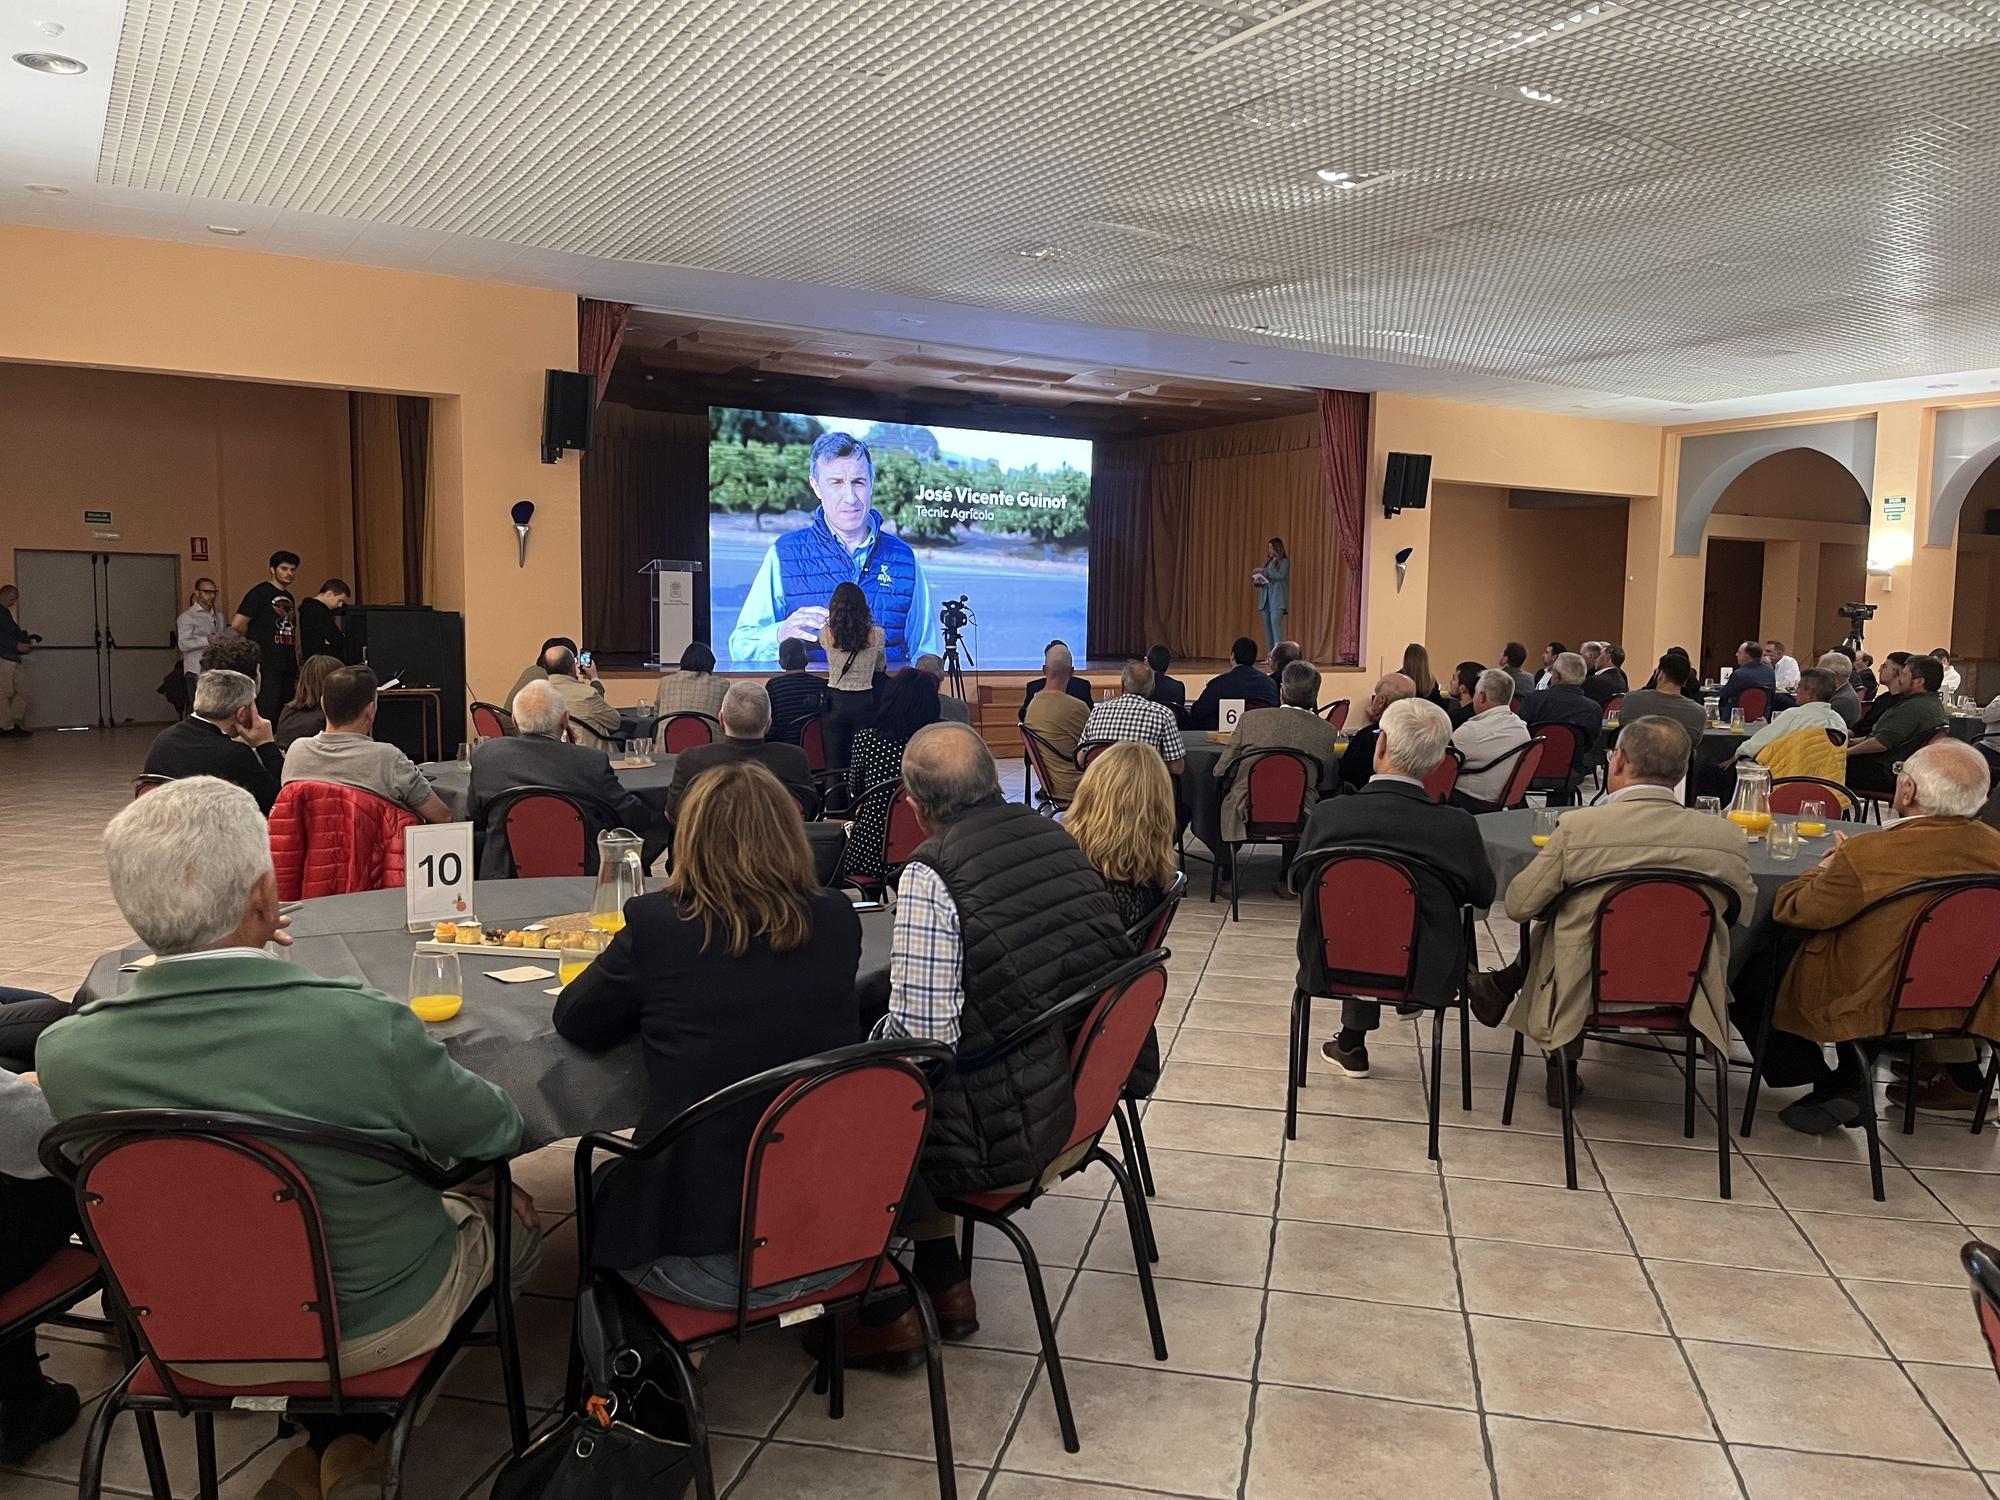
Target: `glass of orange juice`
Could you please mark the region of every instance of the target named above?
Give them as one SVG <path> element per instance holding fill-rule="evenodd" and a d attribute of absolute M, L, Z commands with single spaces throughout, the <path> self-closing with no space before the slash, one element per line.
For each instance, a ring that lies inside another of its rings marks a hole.
<path fill-rule="evenodd" d="M 1825 803 L 1818 801 L 1806 801 L 1801 804 L 1798 816 L 1797 829 L 1801 837 L 1814 838 L 1826 835 L 1827 829 L 1827 808 Z"/>
<path fill-rule="evenodd" d="M 441 1022 L 454 1018 L 462 1007 L 462 977 L 458 956 L 453 951 L 418 951 L 413 955 L 409 984 L 410 1008 L 424 1022 Z"/>
<path fill-rule="evenodd" d="M 601 930 L 571 932 L 565 935 L 559 952 L 558 975 L 560 983 L 566 986 L 578 977 L 608 945 L 609 934 Z"/>
<path fill-rule="evenodd" d="M 1535 809 L 1531 834 L 1531 841 L 1538 848 L 1545 847 L 1556 830 L 1560 815 L 1558 810 L 1544 807 Z"/>

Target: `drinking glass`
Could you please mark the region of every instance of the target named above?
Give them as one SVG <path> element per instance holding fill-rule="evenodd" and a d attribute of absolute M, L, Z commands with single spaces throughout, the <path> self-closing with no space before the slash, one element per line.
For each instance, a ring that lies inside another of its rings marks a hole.
<path fill-rule="evenodd" d="M 1742 734 L 1746 732 L 1746 723 L 1742 709 L 1736 708 L 1731 710 L 1729 717 L 1729 727 L 1733 733 Z"/>
<path fill-rule="evenodd" d="M 1721 799 L 1717 796 L 1698 796 L 1695 803 L 1696 811 L 1720 817 L 1722 810 Z"/>
<path fill-rule="evenodd" d="M 1559 810 L 1544 807 L 1535 809 L 1531 834 L 1532 843 L 1538 848 L 1545 847 L 1556 830 L 1560 815 Z"/>
<path fill-rule="evenodd" d="M 453 1018 L 459 1013 L 462 1003 L 462 975 L 457 953 L 449 951 L 428 951 L 420 949 L 413 955 L 410 973 L 409 1004 L 414 1013 L 425 1022 L 442 1022 Z"/>
<path fill-rule="evenodd" d="M 471 745 L 467 742 L 461 742 L 458 747 L 456 759 L 458 770 L 469 772 L 471 768 Z"/>
<path fill-rule="evenodd" d="M 1797 858 L 1800 838 L 1799 821 L 1795 816 L 1780 814 L 1773 816 L 1766 834 L 1767 849 L 1773 860 L 1787 861 Z"/>
<path fill-rule="evenodd" d="M 1797 820 L 1798 833 L 1804 838 L 1817 838 L 1825 835 L 1827 831 L 1828 811 L 1826 803 L 1819 801 L 1805 801 L 1801 805 Z"/>
<path fill-rule="evenodd" d="M 560 984 L 566 986 L 581 974 L 608 945 L 609 937 L 606 933 L 592 930 L 565 934 L 558 956 L 558 975 Z"/>

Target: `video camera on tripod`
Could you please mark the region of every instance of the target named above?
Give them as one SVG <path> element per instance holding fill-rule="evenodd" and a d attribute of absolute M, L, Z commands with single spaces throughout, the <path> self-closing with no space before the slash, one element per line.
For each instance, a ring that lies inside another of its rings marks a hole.
<path fill-rule="evenodd" d="M 964 647 L 962 633 L 965 626 L 976 617 L 969 607 L 969 595 L 962 595 L 955 600 L 945 600 L 941 605 L 939 619 L 944 631 L 946 681 L 958 697 L 964 698 L 965 692 L 961 653 L 966 661 L 976 663 L 969 648 Z"/>
<path fill-rule="evenodd" d="M 1862 642 L 1865 622 L 1874 618 L 1879 608 L 1876 604 L 1851 602 L 1841 606 L 1837 613 L 1850 622 L 1850 634 L 1846 645 L 1858 651 Z"/>

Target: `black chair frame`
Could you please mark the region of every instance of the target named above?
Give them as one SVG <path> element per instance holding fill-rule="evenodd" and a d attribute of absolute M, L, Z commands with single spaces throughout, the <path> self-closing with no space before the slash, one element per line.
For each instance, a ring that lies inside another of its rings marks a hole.
<path fill-rule="evenodd" d="M 899 777 L 891 780 L 880 781 L 862 791 L 846 809 L 844 815 L 850 822 L 850 837 L 843 847 L 832 884 L 836 888 L 846 886 L 867 893 L 895 884 L 900 872 L 900 865 L 891 865 L 887 858 L 889 831 L 889 804 L 904 785 Z M 883 802 L 883 821 L 881 841 L 876 850 L 884 870 L 880 876 L 852 874 L 850 870 L 850 856 L 860 847 L 852 835 L 852 825 L 857 825 L 862 812 L 874 798 Z"/>
<path fill-rule="evenodd" d="M 1537 745 L 1546 746 L 1545 736 L 1531 734 L 1530 738 L 1478 766 L 1461 766 L 1457 783 L 1461 785 L 1467 776 L 1498 770 L 1504 765 L 1509 766 L 1509 777 L 1513 774 L 1512 765 L 1517 763 Z M 1457 793 L 1464 803 L 1477 803 L 1478 807 L 1470 809 L 1478 813 L 1496 812 L 1516 809 L 1527 806 L 1525 788 L 1522 798 L 1514 803 L 1488 802 L 1461 792 Z M 1503 792 L 1507 781 L 1503 778 L 1502 786 Z"/>
<path fill-rule="evenodd" d="M 504 736 L 512 737 L 518 735 L 518 729 L 510 711 L 505 707 L 482 700 L 475 700 L 470 704 L 473 710 L 485 709 L 493 713 L 499 721 Z"/>
<path fill-rule="evenodd" d="M 1896 1042 L 1903 1042 L 1910 1071 L 1905 1086 L 1902 1134 L 1915 1134 L 1916 1042 L 1976 1036 L 1969 1027 L 1980 1005 L 1968 1007 L 1960 1026 L 1946 1030 L 1925 1029 L 1843 1041 L 1837 1045 L 1859 1064 L 1868 1089 L 1860 1122 L 1868 1141 L 1873 1201 L 1885 1201 L 1872 1055 Z M 1893 903 L 1928 897 L 1914 914 L 1905 934 L 1895 973 L 1904 976 L 1920 930 L 1932 908 L 1959 890 L 1985 887 L 2000 888 L 2000 875 L 1962 875 L 1935 878 L 1915 883 L 1872 902 L 1849 919 L 1850 923 Z M 1750 1136 L 1781 976 L 1774 970 L 1759 1018 L 1740 1134 Z M 2000 1045 L 1988 1041 L 1990 1061 L 1969 1133 L 1981 1134 L 2000 1079 Z M 1981 992 L 1991 987 L 2000 963 L 1988 971 Z M 1900 1007 L 1892 998 L 1891 1024 Z"/>
<path fill-rule="evenodd" d="M 1772 783 L 1772 792 L 1783 786 L 1807 785 L 1824 790 L 1839 810 L 1840 816 L 1829 821 L 1848 821 L 1859 822 L 1865 811 L 1862 805 L 1865 794 L 1858 793 L 1844 784 L 1818 777 L 1800 775 L 1776 778 Z"/>
<path fill-rule="evenodd" d="M 76 1189 L 85 1240 L 100 1262 L 106 1304 L 123 1342 L 137 1353 L 134 1365 L 104 1398 L 86 1436 L 78 1492 L 82 1500 L 98 1500 L 111 1425 L 122 1410 L 133 1410 L 156 1500 L 170 1496 L 153 1414 L 165 1410 L 195 1420 L 198 1493 L 204 1500 L 216 1500 L 219 1482 L 213 1423 L 214 1413 L 235 1409 L 235 1397 L 189 1395 L 153 1349 L 142 1317 L 132 1306 L 93 1232 L 88 1213 L 91 1171 L 112 1147 L 137 1139 L 189 1139 L 215 1145 L 255 1161 L 286 1184 L 283 1191 L 298 1207 L 312 1265 L 329 1394 L 323 1398 L 286 1397 L 283 1410 L 289 1416 L 369 1414 L 391 1416 L 383 1489 L 385 1500 L 399 1496 L 405 1450 L 417 1414 L 465 1346 L 497 1346 L 502 1367 L 512 1453 L 525 1452 L 529 1434 L 511 1288 L 512 1184 L 506 1160 L 461 1162 L 449 1170 L 359 1131 L 258 1114 L 160 1109 L 95 1112 L 59 1123 L 43 1137 L 38 1153 L 46 1170 Z M 358 1399 L 346 1395 L 340 1369 L 332 1274 L 309 1183 L 279 1150 L 281 1144 L 304 1145 L 373 1160 L 441 1193 L 481 1177 L 490 1177 L 494 1256 L 493 1280 L 472 1299 L 408 1392 L 395 1400 Z M 165 1389 L 161 1396 L 133 1396 L 128 1387 L 148 1363 Z M 477 1329 L 489 1310 L 495 1326 L 490 1334 Z M 83 1159 L 73 1162 L 66 1147 L 80 1148 Z"/>
<path fill-rule="evenodd" d="M 1023 722 L 1018 726 L 1023 739 L 1024 785 L 1026 800 L 1043 812 L 1050 813 L 1065 810 L 1069 805 L 1069 799 L 1059 798 L 1051 791 L 1039 761 L 1044 764 L 1052 761 L 1075 766 L 1076 756 L 1063 754 L 1055 743 Z"/>
<path fill-rule="evenodd" d="M 1081 1450 L 1039 1262 L 1028 1236 L 1011 1220 L 1013 1215 L 1045 1195 L 1039 1176 L 1005 1210 L 995 1211 L 957 1199 L 940 1198 L 939 1207 L 963 1218 L 961 1254 L 968 1269 L 971 1265 L 975 1225 L 984 1223 L 1000 1231 L 1012 1244 L 1021 1261 L 1064 1446 L 1069 1453 Z M 1163 965 L 1170 954 L 1163 948 L 1140 955 L 1064 999 L 1020 1027 L 983 1054 L 957 1059 L 956 1073 L 979 1072 L 1047 1031 L 1080 1026 L 1105 993 L 1127 986 L 1147 971 Z M 1063 1180 L 1099 1163 L 1111 1172 L 1122 1197 L 1155 1360 L 1166 1361 L 1168 1353 L 1151 1271 L 1154 1254 L 1150 1224 L 1144 1196 L 1122 1164 L 1103 1149 L 1100 1135 L 1077 1162 L 1060 1175 Z M 1127 1124 L 1115 1104 L 1109 1117 L 1124 1138 Z M 1126 1155 L 1131 1154 L 1130 1140 L 1120 1139 Z"/>
<path fill-rule="evenodd" d="M 1153 909 L 1127 930 L 1127 936 L 1141 952 L 1162 948 L 1167 931 L 1188 886 L 1185 871 L 1177 871 L 1174 879 Z M 1139 1181 L 1145 1198 L 1157 1196 L 1141 1121 L 1143 1100 L 1127 1091 L 1122 1097 L 1125 1124 L 1130 1136 L 1126 1157 L 1127 1168 Z M 1158 1260 L 1157 1244 L 1152 1234 L 1148 1213 L 1148 1241 L 1150 1258 L 1155 1264 Z"/>
<path fill-rule="evenodd" d="M 592 1156 L 598 1153 L 634 1161 L 658 1157 L 707 1121 L 748 1101 L 774 1098 L 793 1084 L 803 1082 L 802 1094 L 858 1068 L 898 1064 L 923 1082 L 925 1110 L 933 1103 L 932 1079 L 952 1067 L 952 1050 L 943 1043 L 904 1038 L 855 1044 L 788 1063 L 736 1082 L 687 1107 L 643 1143 L 600 1131 L 581 1137 L 573 1161 L 578 1247 L 579 1295 L 587 1290 L 592 1272 L 591 1247 L 596 1218 Z M 909 1293 L 922 1326 L 941 1500 L 955 1500 L 956 1490 L 940 1331 L 932 1304 L 918 1281 L 890 1251 L 890 1236 L 859 1294 L 818 1303 L 828 1321 L 815 1381 L 815 1394 L 828 1395 L 830 1417 L 844 1418 L 844 1363 L 839 1312 L 858 1307 L 899 1287 Z M 741 1272 L 749 1266 L 756 1235 L 755 1219 L 745 1216 L 740 1229 L 735 1327 L 684 1344 L 656 1321 L 653 1325 L 669 1354 L 679 1399 L 687 1418 L 698 1500 L 715 1500 L 716 1492 L 706 1422 L 690 1353 L 727 1337 L 738 1344 L 751 1329 L 750 1287 Z M 566 1383 L 566 1410 L 580 1410 L 586 1379 L 582 1352 L 572 1337 Z M 765 1139 L 754 1140 L 746 1170 L 745 1203 L 755 1203 Z M 916 1156 L 897 1208 L 908 1201 L 910 1186 L 918 1176 Z M 885 1270 L 895 1279 L 883 1284 Z"/>
<path fill-rule="evenodd" d="M 1290 869 L 1294 848 L 1303 836 L 1312 806 L 1302 801 L 1296 830 L 1288 824 L 1253 823 L 1246 818 L 1244 839 L 1223 841 L 1231 873 L 1231 922 L 1240 921 L 1240 894 L 1242 882 L 1239 853 L 1247 845 L 1269 843 L 1277 845 L 1281 851 L 1280 880 L 1284 880 Z M 1324 786 L 1326 771 L 1323 761 L 1309 752 L 1285 746 L 1260 746 L 1245 750 L 1230 766 L 1217 791 L 1218 805 L 1228 797 L 1238 777 L 1249 774 L 1248 769 L 1260 760 L 1281 756 L 1302 762 L 1315 793 Z M 1212 863 L 1209 899 L 1212 903 L 1218 894 L 1222 860 Z"/>
<path fill-rule="evenodd" d="M 1540 725 L 1530 725 L 1531 735 L 1542 738 L 1546 744 L 1548 738 L 1547 731 L 1552 728 L 1566 731 L 1576 742 L 1573 756 L 1565 776 L 1538 775 L 1531 780 L 1527 791 L 1544 793 L 1547 806 L 1571 806 L 1576 804 L 1583 779 L 1592 772 L 1593 762 L 1603 762 L 1599 749 L 1604 737 L 1602 731 L 1587 737 L 1572 725 L 1546 722 Z"/>
<path fill-rule="evenodd" d="M 1371 845 L 1356 843 L 1315 850 L 1302 862 L 1294 865 L 1289 879 L 1301 902 L 1301 933 L 1318 931 L 1318 915 L 1311 888 L 1326 864 L 1353 859 L 1381 862 L 1397 869 L 1421 899 L 1420 873 L 1440 883 L 1460 907 L 1462 958 L 1469 963 L 1477 953 L 1472 906 L 1462 899 L 1456 882 L 1436 866 L 1405 853 Z M 1378 1000 L 1392 1006 L 1415 1005 L 1432 1011 L 1431 1051 L 1428 1082 L 1428 1159 L 1439 1160 L 1444 1013 L 1452 1006 L 1426 1007 L 1414 1000 L 1413 990 L 1423 932 L 1420 916 L 1413 928 L 1406 969 L 1401 975 L 1344 973 L 1345 977 L 1383 990 L 1396 983 L 1410 1000 Z M 1288 1141 L 1297 1137 L 1297 1095 L 1306 1086 L 1312 1030 L 1311 1009 L 1315 996 L 1295 986 L 1291 1010 L 1285 1131 Z M 1461 983 L 1458 994 L 1462 1111 L 1473 1109 L 1470 1036 L 1470 1009 Z M 1373 996 L 1352 996 L 1357 999 L 1374 1000 Z"/>
<path fill-rule="evenodd" d="M 1602 965 L 1599 961 L 1603 911 L 1619 893 L 1631 887 L 1667 883 L 1693 890 L 1702 896 L 1710 912 L 1700 960 L 1690 975 L 1686 1005 L 1691 1008 L 1718 931 L 1729 932 L 1741 916 L 1738 893 L 1720 881 L 1689 871 L 1660 867 L 1645 867 L 1588 877 L 1566 886 L 1542 920 L 1551 932 L 1563 909 L 1580 896 L 1604 891 L 1592 919 L 1592 1001 L 1579 1035 L 1611 1045 L 1663 1053 L 1662 1032 L 1652 1028 L 1637 1028 L 1648 1040 L 1622 1034 L 1615 1011 L 1605 1011 L 1601 999 Z M 1719 1197 L 1731 1198 L 1731 1167 L 1729 1155 L 1729 1068 L 1726 1048 L 1708 1044 L 1718 1089 L 1717 1121 Z M 1566 1186 L 1577 1190 L 1574 1115 L 1567 1060 L 1558 1057 L 1556 1069 L 1561 1097 Z M 1685 1030 L 1683 1137 L 1694 1138 L 1697 1095 L 1696 1063 L 1699 1034 L 1690 1022 Z M 1511 1049 L 1501 1124 L 1511 1125 L 1519 1073 L 1525 1050 L 1525 1035 L 1517 1031 Z M 1520 923 L 1520 952 L 1530 953 L 1531 922 Z M 1715 906 L 1718 895 L 1722 900 L 1722 920 L 1717 924 Z"/>

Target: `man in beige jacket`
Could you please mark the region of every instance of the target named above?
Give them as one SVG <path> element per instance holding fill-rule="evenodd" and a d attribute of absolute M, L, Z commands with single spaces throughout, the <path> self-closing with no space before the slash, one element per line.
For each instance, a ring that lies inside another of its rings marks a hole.
<path fill-rule="evenodd" d="M 1608 801 L 1565 813 L 1546 847 L 1507 887 L 1507 914 L 1518 922 L 1532 922 L 1554 911 L 1568 887 L 1592 877 L 1645 868 L 1666 868 L 1712 879 L 1736 894 L 1745 920 L 1754 911 L 1755 897 L 1744 832 L 1722 818 L 1685 809 L 1672 790 L 1686 769 L 1687 739 L 1680 727 L 1668 720 L 1642 719 L 1625 726 L 1608 769 Z M 1572 1100 L 1580 1095 L 1575 1059 L 1580 1053 L 1580 1033 L 1592 1004 L 1592 922 L 1606 888 L 1562 907 L 1552 936 L 1546 921 L 1534 929 L 1527 963 L 1469 980 L 1474 1013 L 1489 1026 L 1504 1020 L 1549 1053 L 1548 1099 L 1559 1108 L 1561 1095 L 1554 1054 L 1568 1049 Z M 1692 1024 L 1715 1046 L 1729 1044 L 1727 973 L 1730 934 L 1723 929 L 1712 944 L 1692 1009 Z"/>

